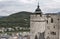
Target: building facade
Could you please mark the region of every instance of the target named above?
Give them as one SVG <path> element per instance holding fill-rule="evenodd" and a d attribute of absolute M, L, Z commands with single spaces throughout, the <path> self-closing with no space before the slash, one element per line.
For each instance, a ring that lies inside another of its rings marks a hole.
<path fill-rule="evenodd" d="M 60 35 L 60 18 L 59 14 L 52 14 L 54 13 L 47 14 L 43 14 L 40 8 L 39 7 L 39 2 L 37 8 L 34 13 L 31 13 L 30 18 L 30 35 L 31 33 L 30 39 L 60 39 L 59 37 Z"/>

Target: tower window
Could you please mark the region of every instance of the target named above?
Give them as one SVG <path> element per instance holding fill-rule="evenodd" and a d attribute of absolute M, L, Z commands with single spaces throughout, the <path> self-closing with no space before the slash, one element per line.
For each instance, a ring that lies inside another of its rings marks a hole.
<path fill-rule="evenodd" d="M 53 23 L 53 19 L 51 17 L 51 23 Z"/>
<path fill-rule="evenodd" d="M 54 27 L 55 29 L 55 26 Z"/>
<path fill-rule="evenodd" d="M 35 39 L 38 39 L 37 35 L 36 34 Z"/>
<path fill-rule="evenodd" d="M 52 35 L 56 35 L 56 32 L 51 32 Z"/>
<path fill-rule="evenodd" d="M 47 22 L 48 24 L 48 19 Z"/>
<path fill-rule="evenodd" d="M 42 14 L 39 15 L 42 17 Z"/>

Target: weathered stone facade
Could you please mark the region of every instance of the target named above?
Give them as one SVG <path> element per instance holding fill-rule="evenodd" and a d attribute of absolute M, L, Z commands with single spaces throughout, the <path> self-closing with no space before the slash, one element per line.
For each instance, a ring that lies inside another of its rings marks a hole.
<path fill-rule="evenodd" d="M 39 3 L 38 6 L 35 12 L 30 15 L 30 31 L 31 35 L 30 39 L 60 39 L 59 36 L 60 38 L 60 16 L 57 14 L 43 14 L 40 8 L 39 7 Z"/>

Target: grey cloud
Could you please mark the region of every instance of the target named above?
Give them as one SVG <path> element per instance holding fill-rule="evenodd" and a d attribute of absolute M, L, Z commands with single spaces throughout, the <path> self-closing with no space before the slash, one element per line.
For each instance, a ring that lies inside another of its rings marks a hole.
<path fill-rule="evenodd" d="M 10 1 L 6 2 L 0 2 L 0 11 L 0 15 L 2 15 L 1 13 L 5 13 L 3 15 L 7 15 L 12 14 L 16 12 L 23 11 L 28 11 L 33 10 L 31 9 L 35 6 L 31 5 L 25 4 L 24 5 L 20 3 L 13 1 L 12 2 Z M 29 8 L 30 8 L 30 9 L 29 10 Z"/>
<path fill-rule="evenodd" d="M 37 1 L 36 3 L 28 4 L 30 3 L 25 4 L 22 2 L 15 0 L 12 0 L 8 1 L 1 1 L 0 4 L 0 15 L 8 15 L 12 14 L 16 12 L 25 11 L 34 12 L 36 8 L 37 5 Z M 57 4 L 52 0 L 47 0 L 43 1 L 45 0 L 40 0 L 40 7 L 42 11 L 43 12 L 45 13 L 50 12 L 59 12 L 60 10 L 60 6 L 57 2 Z M 53 4 L 54 6 L 52 6 Z M 56 4 L 57 5 L 55 5 L 55 4 Z"/>

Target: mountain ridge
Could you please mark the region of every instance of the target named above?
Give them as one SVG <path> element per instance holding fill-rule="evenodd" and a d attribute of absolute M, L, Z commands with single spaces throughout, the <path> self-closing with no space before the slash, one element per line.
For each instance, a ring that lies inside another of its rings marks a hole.
<path fill-rule="evenodd" d="M 3 18 L 0 18 L 0 23 L 0 27 L 4 27 L 3 26 L 6 27 L 4 26 L 8 24 L 8 26 L 12 27 L 7 23 L 14 23 L 14 22 L 17 23 L 23 23 L 21 25 L 29 21 L 30 17 L 30 13 L 32 12 L 21 11 L 23 12 L 19 12 L 8 16 Z M 1 25 L 2 24 L 4 23 L 6 24 L 2 26 Z M 28 20 L 26 22 L 23 20 Z M 10 24 L 12 25 L 14 24 Z M 16 23 L 16 25 L 17 25 L 17 24 Z"/>

